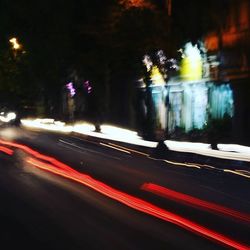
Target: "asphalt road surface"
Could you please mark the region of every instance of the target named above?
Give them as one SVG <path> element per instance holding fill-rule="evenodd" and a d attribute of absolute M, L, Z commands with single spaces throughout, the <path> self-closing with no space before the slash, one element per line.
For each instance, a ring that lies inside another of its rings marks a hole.
<path fill-rule="evenodd" d="M 55 134 L 47 132 L 32 131 L 16 128 L 6 128 L 0 130 L 0 208 L 1 230 L 0 235 L 1 249 L 150 249 L 247 249 L 250 244 L 250 179 L 240 176 L 193 164 L 189 165 L 178 162 L 169 162 L 153 159 L 146 155 L 105 142 L 94 142 L 87 138 L 78 138 L 73 135 Z"/>

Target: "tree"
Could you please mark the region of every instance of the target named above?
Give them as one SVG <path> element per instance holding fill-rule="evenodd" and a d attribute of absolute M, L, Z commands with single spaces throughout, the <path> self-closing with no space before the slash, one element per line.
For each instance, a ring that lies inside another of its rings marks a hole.
<path fill-rule="evenodd" d="M 5 24 L 0 27 L 0 33 L 7 37 L 13 34 L 21 38 L 27 51 L 26 80 L 29 86 L 35 83 L 38 87 L 39 95 L 45 106 L 47 114 L 57 114 L 60 104 L 60 94 L 62 86 L 66 84 L 71 70 L 76 70 L 79 76 L 90 81 L 93 85 L 92 106 L 105 116 L 113 118 L 117 121 L 124 118 L 123 122 L 128 121 L 132 109 L 131 105 L 134 93 L 134 80 L 138 78 L 140 74 L 142 56 L 150 50 L 164 47 L 168 40 L 165 30 L 164 15 L 152 3 L 145 1 L 124 1 L 120 2 L 112 0 L 101 1 L 97 0 L 77 1 L 51 1 L 47 0 L 38 2 L 30 1 L 24 5 L 17 1 L 11 2 L 3 0 L 0 15 L 0 21 Z"/>
<path fill-rule="evenodd" d="M 111 105 L 112 113 L 116 122 L 121 119 L 121 109 L 124 119 L 122 122 L 127 125 L 134 125 L 128 122 L 131 118 L 133 110 L 132 104 L 133 104 L 135 96 L 135 83 L 142 75 L 142 58 L 147 53 L 159 49 L 163 49 L 167 47 L 168 35 L 165 28 L 166 20 L 164 13 L 160 11 L 153 5 L 143 5 L 143 1 L 139 1 L 142 5 L 132 5 L 133 1 L 122 1 L 122 5 L 113 5 L 107 17 L 107 23 L 109 28 L 109 32 L 106 37 L 109 45 L 109 53 L 108 57 L 109 61 L 109 66 L 111 70 L 110 83 L 111 92 L 116 99 L 111 96 Z"/>

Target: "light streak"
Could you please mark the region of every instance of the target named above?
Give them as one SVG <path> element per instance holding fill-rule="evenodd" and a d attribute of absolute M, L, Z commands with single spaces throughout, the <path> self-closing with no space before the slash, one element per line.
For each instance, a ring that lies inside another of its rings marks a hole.
<path fill-rule="evenodd" d="M 217 145 L 219 149 L 219 150 L 224 151 L 238 152 L 243 153 L 250 154 L 250 147 L 240 145 L 236 144 L 217 144 Z"/>
<path fill-rule="evenodd" d="M 67 169 L 69 171 L 76 171 L 74 170 L 65 164 L 52 157 L 41 154 L 38 152 L 32 149 L 25 145 L 20 144 L 12 142 L 4 141 L 5 140 L 0 140 L 0 143 L 6 145 L 14 147 L 20 149 L 29 154 L 39 159 L 49 162 L 53 164 L 59 168 L 64 169 L 64 170 Z"/>
<path fill-rule="evenodd" d="M 226 144 L 219 144 L 221 149 L 225 150 L 225 151 L 215 150 L 209 149 L 210 145 L 205 143 L 196 143 L 181 141 L 173 141 L 167 140 L 163 142 L 168 146 L 169 149 L 179 152 L 188 152 L 218 158 L 236 160 L 246 161 L 250 162 L 250 147 L 243 146 L 237 145 L 230 145 L 230 148 L 233 152 L 226 152 L 226 150 L 230 150 L 229 149 Z"/>
<path fill-rule="evenodd" d="M 137 135 L 137 132 L 109 125 L 101 125 L 101 133 L 97 132 L 94 132 L 95 128 L 94 124 L 84 123 L 78 123 L 72 126 L 68 126 L 58 121 L 54 121 L 50 123 L 44 122 L 44 119 L 22 119 L 21 122 L 23 126 L 48 130 L 59 132 L 63 132 L 68 133 L 73 132 L 90 136 L 97 138 L 106 139 L 110 140 L 123 142 L 127 143 L 146 147 L 153 148 L 157 146 L 157 142 L 143 140 L 140 136 Z"/>
<path fill-rule="evenodd" d="M 223 169 L 214 167 L 206 164 L 190 163 L 184 163 L 172 161 L 160 159 L 154 158 L 148 156 L 148 158 L 157 161 L 163 161 L 167 163 L 172 165 L 186 167 L 200 169 L 209 169 L 213 170 L 222 171 L 237 175 L 242 176 L 240 177 L 250 178 L 250 172 L 245 170 L 237 170 Z"/>
<path fill-rule="evenodd" d="M 201 169 L 201 167 L 197 165 L 188 163 L 183 163 L 166 160 L 163 160 L 164 162 L 174 165 L 182 166 L 187 167 Z"/>
<path fill-rule="evenodd" d="M 42 129 L 46 130 L 59 132 L 68 133 L 72 132 L 72 126 L 65 126 L 65 123 L 58 121 L 54 121 L 54 119 L 33 119 L 35 120 L 28 119 L 25 119 L 21 120 L 22 125 L 26 127 Z"/>
<path fill-rule="evenodd" d="M 120 148 L 123 149 L 127 150 L 131 152 L 136 152 L 134 153 L 140 154 L 145 156 L 149 156 L 149 154 L 144 153 L 140 151 L 132 149 L 122 146 L 112 143 L 109 143 L 109 144 Z"/>
<path fill-rule="evenodd" d="M 246 174 L 246 175 L 250 176 L 250 171 L 247 170 L 237 169 L 235 171 Z"/>
<path fill-rule="evenodd" d="M 201 169 L 203 166 L 199 164 L 184 163 L 172 161 L 160 159 L 155 158 L 151 157 L 147 157 L 150 159 L 156 161 L 162 161 L 167 163 L 170 164 L 178 166 L 180 166 L 192 168 Z"/>
<path fill-rule="evenodd" d="M 79 123 L 72 126 L 68 126 L 61 122 L 50 119 L 28 119 L 24 120 L 21 120 L 22 125 L 36 128 L 68 133 L 73 132 L 90 136 L 102 139 L 106 139 L 116 141 L 127 143 L 131 145 L 136 145 L 145 147 L 150 148 L 154 148 L 157 146 L 157 142 L 144 140 L 134 131 L 121 128 L 115 126 L 107 125 L 101 125 L 101 133 L 94 132 L 95 128 L 94 124 L 83 123 Z M 188 152 L 218 158 L 236 160 L 250 162 L 250 147 L 243 146 L 239 145 L 223 144 L 218 144 L 218 147 L 224 151 L 209 149 L 210 145 L 205 143 L 196 143 L 181 141 L 174 141 L 166 140 L 164 142 L 170 150 L 181 152 Z M 227 150 L 233 151 L 235 152 L 226 152 Z"/>
<path fill-rule="evenodd" d="M 237 170 L 233 171 L 235 170 L 223 169 L 224 172 L 226 172 L 238 175 L 243 177 L 250 178 L 249 172 L 248 175 L 241 172 L 239 171 L 241 170 Z"/>
<path fill-rule="evenodd" d="M 27 158 L 27 162 L 34 166 L 44 170 L 58 175 L 77 182 L 82 184 L 102 194 L 127 206 L 136 210 L 147 214 L 171 223 L 192 232 L 231 247 L 241 250 L 246 250 L 250 248 L 250 247 L 227 237 L 223 235 L 212 230 L 206 228 L 196 223 L 186 219 L 180 216 L 158 207 L 146 201 L 123 192 L 112 187 L 85 174 L 79 172 L 73 169 L 69 166 L 63 163 L 52 157 L 44 155 L 28 147 L 28 146 L 16 143 L 0 140 L 1 144 L 7 145 L 21 149 L 37 158 L 44 160 L 53 164 L 51 164 L 42 162 L 33 158 Z"/>
<path fill-rule="evenodd" d="M 9 155 L 13 155 L 13 150 L 10 149 L 6 147 L 2 146 L 0 146 L 0 151 L 1 151 Z"/>
<path fill-rule="evenodd" d="M 137 135 L 137 132 L 131 130 L 120 128 L 115 126 L 107 125 L 101 125 L 101 133 L 95 132 L 94 133 L 94 129 L 86 131 L 88 130 L 83 128 L 82 128 L 81 124 L 78 125 L 73 127 L 73 132 L 80 133 L 78 134 L 83 134 L 99 138 L 104 139 L 123 142 L 136 145 L 148 147 L 153 148 L 157 146 L 157 142 L 143 140 L 140 136 Z"/>
<path fill-rule="evenodd" d="M 129 151 L 122 149 L 119 148 L 114 146 L 109 145 L 104 143 L 100 143 L 100 145 L 114 149 L 118 151 L 125 152 L 123 153 L 131 154 Z"/>
<path fill-rule="evenodd" d="M 249 223 L 250 221 L 250 216 L 249 214 L 245 214 L 223 206 L 213 203 L 202 200 L 173 190 L 151 183 L 144 183 L 141 187 L 141 189 L 169 199 L 180 202 L 190 205 L 205 209 L 210 211 L 217 212 L 221 214 L 233 217 L 237 219 L 239 219 Z"/>
<path fill-rule="evenodd" d="M 210 146 L 205 144 L 199 143 L 200 144 L 189 142 L 185 142 L 169 141 L 165 141 L 169 149 L 179 152 L 188 152 L 207 156 L 216 158 L 227 159 L 235 160 L 246 161 L 250 162 L 250 155 L 249 153 L 237 152 L 229 152 L 217 150 L 213 150 L 208 147 Z"/>
<path fill-rule="evenodd" d="M 137 132 L 131 130 L 118 127 L 117 126 L 107 125 L 103 124 L 105 125 L 101 125 L 101 130 L 104 134 L 111 135 L 119 137 L 128 137 L 132 139 L 136 139 L 140 138 L 137 134 Z"/>
<path fill-rule="evenodd" d="M 237 249 L 245 250 L 249 248 L 248 247 L 227 237 L 223 235 L 206 228 L 198 224 L 156 206 L 139 198 L 133 196 L 113 188 L 85 174 L 80 173 L 74 170 L 68 172 L 69 169 L 60 169 L 50 164 L 46 164 L 38 160 L 32 158 L 28 158 L 27 162 L 39 168 L 53 173 L 71 180 L 75 181 L 84 185 L 100 193 L 129 207 L 147 214 L 163 220 L 174 224 L 183 228 L 187 230 L 211 239 Z"/>

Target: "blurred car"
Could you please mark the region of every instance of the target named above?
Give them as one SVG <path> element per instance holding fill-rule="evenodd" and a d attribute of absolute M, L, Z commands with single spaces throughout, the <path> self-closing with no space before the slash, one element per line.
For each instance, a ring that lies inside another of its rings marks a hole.
<path fill-rule="evenodd" d="M 18 116 L 14 111 L 6 109 L 7 108 L 4 108 L 0 110 L 0 125 L 3 126 L 10 126 L 8 125 L 19 126 L 20 124 L 20 120 Z"/>

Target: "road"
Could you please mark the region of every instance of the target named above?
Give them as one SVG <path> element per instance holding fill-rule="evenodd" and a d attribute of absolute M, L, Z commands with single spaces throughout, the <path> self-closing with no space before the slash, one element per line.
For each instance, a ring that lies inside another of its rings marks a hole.
<path fill-rule="evenodd" d="M 86 137 L 77 138 L 73 135 L 55 134 L 47 132 L 33 131 L 17 128 L 6 128 L 0 130 L 0 189 L 1 243 L 6 245 L 5 249 L 16 249 L 16 244 L 19 248 L 46 249 L 182 249 L 226 249 L 232 247 L 240 249 L 247 249 L 250 244 L 250 182 L 248 178 L 193 164 L 187 165 L 177 162 L 172 163 L 151 158 L 141 153 L 104 142 L 95 142 Z"/>

